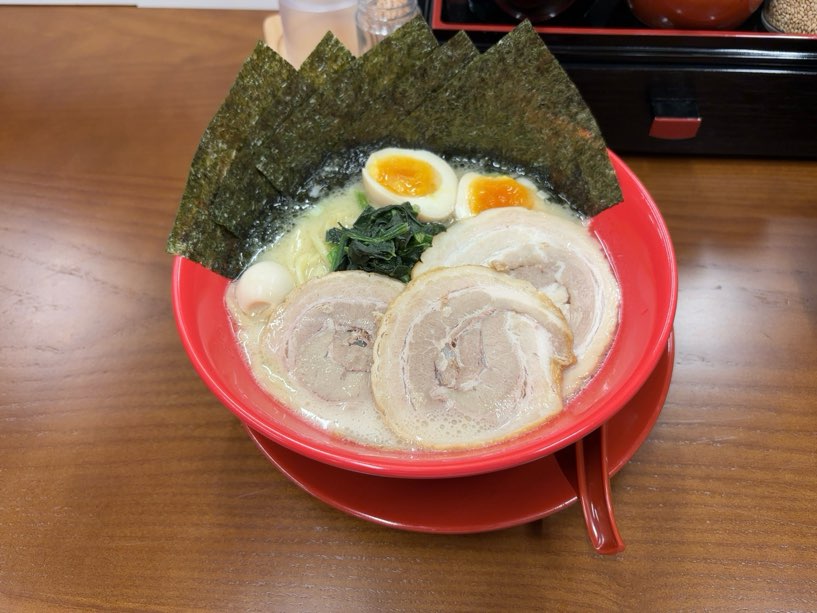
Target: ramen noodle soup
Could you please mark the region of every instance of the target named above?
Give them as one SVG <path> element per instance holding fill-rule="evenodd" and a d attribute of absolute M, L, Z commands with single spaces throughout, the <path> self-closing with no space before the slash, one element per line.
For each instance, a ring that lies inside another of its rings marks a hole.
<path fill-rule="evenodd" d="M 226 303 L 250 368 L 262 387 L 301 418 L 344 438 L 381 448 L 446 450 L 482 446 L 510 438 L 539 425 L 558 414 L 600 367 L 617 328 L 620 297 L 618 285 L 602 248 L 583 220 L 526 178 L 449 164 L 431 152 L 390 148 L 372 153 L 356 181 L 323 197 L 297 219 L 292 228 L 259 253 L 245 272 L 227 287 Z M 387 260 L 401 248 L 408 254 L 392 277 L 366 267 L 364 255 Z M 364 217 L 382 237 L 364 236 Z M 407 240 L 393 238 L 407 227 L 413 228 Z"/>

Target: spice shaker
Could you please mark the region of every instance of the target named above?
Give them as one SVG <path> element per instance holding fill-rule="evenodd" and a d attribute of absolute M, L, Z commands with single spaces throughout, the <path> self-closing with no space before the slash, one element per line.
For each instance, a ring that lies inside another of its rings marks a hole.
<path fill-rule="evenodd" d="M 356 23 L 358 39 L 358 49 L 361 54 L 371 49 L 374 45 L 408 21 L 420 14 L 417 0 L 359 0 L 356 15 Z"/>
<path fill-rule="evenodd" d="M 817 34 L 817 0 L 767 0 L 761 15 L 762 21 L 767 30 L 795 34 Z"/>

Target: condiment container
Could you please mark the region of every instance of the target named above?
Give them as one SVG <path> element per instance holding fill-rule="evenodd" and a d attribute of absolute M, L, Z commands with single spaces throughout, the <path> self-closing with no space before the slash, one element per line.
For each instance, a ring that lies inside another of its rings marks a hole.
<path fill-rule="evenodd" d="M 402 25 L 421 13 L 416 0 L 359 0 L 356 15 L 356 22 L 358 41 L 358 50 L 361 54 L 367 51 L 384 38 Z"/>
<path fill-rule="evenodd" d="M 817 34 L 817 0 L 767 0 L 761 15 L 763 23 L 767 30 L 788 33 L 811 34 Z"/>

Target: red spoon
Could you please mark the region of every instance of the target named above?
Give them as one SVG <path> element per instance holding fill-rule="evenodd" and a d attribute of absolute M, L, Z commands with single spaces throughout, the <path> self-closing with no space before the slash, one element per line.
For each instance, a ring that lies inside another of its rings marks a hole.
<path fill-rule="evenodd" d="M 555 454 L 560 467 L 568 480 L 576 491 L 581 504 L 589 538 L 592 546 L 597 553 L 607 555 L 615 554 L 624 550 L 625 545 L 618 531 L 613 512 L 610 491 L 606 444 L 606 426 L 603 425 L 572 445 L 560 450 Z"/>

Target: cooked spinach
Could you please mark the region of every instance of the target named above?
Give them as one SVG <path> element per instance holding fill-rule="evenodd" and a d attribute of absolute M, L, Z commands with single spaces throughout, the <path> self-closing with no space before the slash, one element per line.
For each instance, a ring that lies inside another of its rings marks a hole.
<path fill-rule="evenodd" d="M 419 221 L 412 206 L 408 203 L 377 208 L 367 205 L 350 229 L 341 225 L 326 232 L 326 241 L 332 244 L 329 254 L 331 270 L 359 270 L 383 274 L 407 283 L 410 278 L 411 270 L 425 249 L 431 245 L 433 236 L 445 230 L 444 224 Z"/>

